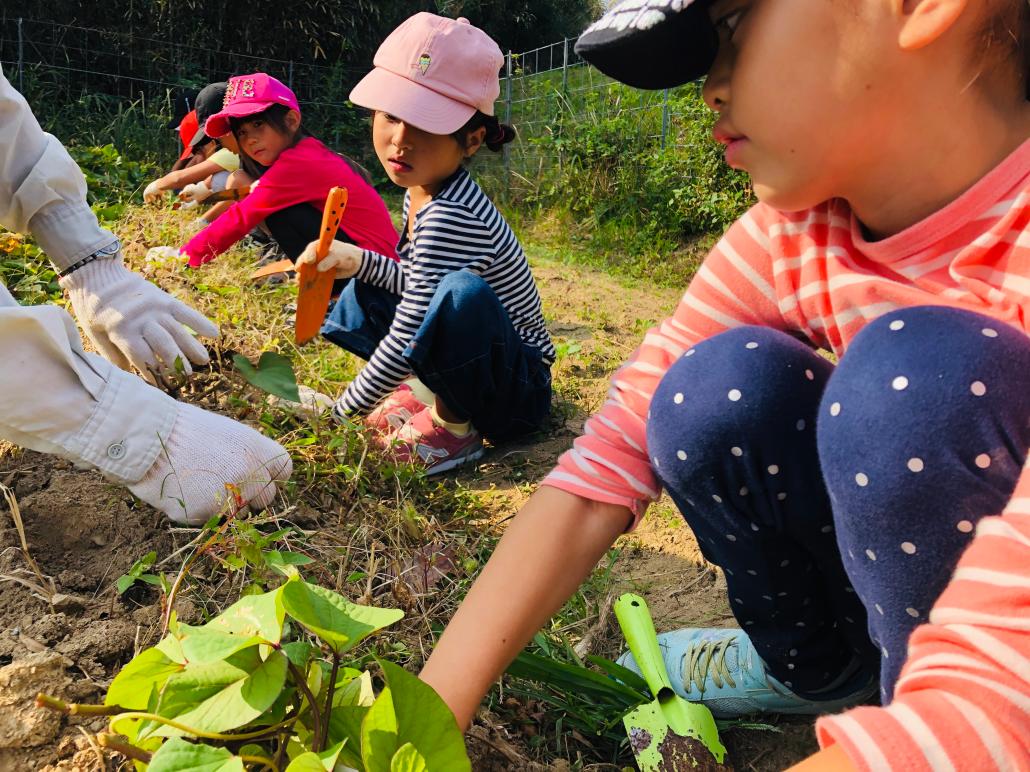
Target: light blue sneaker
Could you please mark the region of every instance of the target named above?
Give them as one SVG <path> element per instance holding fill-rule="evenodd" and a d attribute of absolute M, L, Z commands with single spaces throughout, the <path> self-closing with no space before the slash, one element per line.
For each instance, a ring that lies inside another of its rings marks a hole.
<path fill-rule="evenodd" d="M 861 670 L 859 662 L 855 659 L 842 675 L 823 690 L 827 700 L 809 700 L 791 693 L 789 682 L 782 683 L 769 674 L 749 638 L 740 628 L 685 628 L 658 635 L 658 641 L 674 690 L 688 701 L 704 703 L 716 717 L 726 719 L 762 713 L 817 715 L 838 712 L 866 701 L 878 692 L 878 680 Z M 631 654 L 627 651 L 617 662 L 639 674 L 639 669 Z"/>

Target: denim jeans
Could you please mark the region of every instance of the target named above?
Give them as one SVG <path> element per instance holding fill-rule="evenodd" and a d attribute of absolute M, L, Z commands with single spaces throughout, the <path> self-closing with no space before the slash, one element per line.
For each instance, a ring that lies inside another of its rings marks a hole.
<path fill-rule="evenodd" d="M 472 422 L 477 431 L 494 441 L 510 439 L 537 430 L 549 416 L 551 400 L 551 372 L 537 347 L 522 342 L 506 311 L 489 285 L 480 277 L 466 270 L 448 274 L 439 284 L 422 324 L 404 353 L 413 373 L 455 414 Z M 355 279 L 348 282 L 323 324 L 322 336 L 367 361 L 389 329 L 401 297 Z"/>

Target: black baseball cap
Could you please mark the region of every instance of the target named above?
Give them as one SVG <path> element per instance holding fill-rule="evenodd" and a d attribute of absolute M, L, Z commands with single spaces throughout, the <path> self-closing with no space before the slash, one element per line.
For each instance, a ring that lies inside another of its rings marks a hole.
<path fill-rule="evenodd" d="M 172 100 L 172 116 L 170 120 L 167 124 L 167 129 L 177 129 L 187 114 L 194 109 L 194 105 L 198 92 L 196 89 L 183 88 L 175 91 Z"/>
<path fill-rule="evenodd" d="M 575 51 L 585 60 L 607 75 L 625 84 L 642 89 L 663 89 L 685 84 L 706 75 L 715 59 L 718 48 L 718 34 L 708 14 L 712 0 L 625 0 L 608 11 L 582 34 L 575 45 Z"/>
<path fill-rule="evenodd" d="M 204 131 L 205 124 L 208 118 L 222 110 L 227 89 L 227 82 L 218 82 L 207 85 L 198 93 L 195 103 L 199 127 L 191 142 L 191 147 L 196 147 L 202 143 L 211 139 Z"/>

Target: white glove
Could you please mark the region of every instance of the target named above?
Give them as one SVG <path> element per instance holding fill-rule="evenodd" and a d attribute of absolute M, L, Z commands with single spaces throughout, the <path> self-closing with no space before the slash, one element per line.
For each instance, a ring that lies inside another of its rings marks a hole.
<path fill-rule="evenodd" d="M 296 402 L 270 394 L 266 401 L 270 406 L 279 406 L 310 417 L 316 417 L 326 413 L 332 408 L 335 400 L 327 395 L 301 383 L 298 387 L 300 401 Z"/>
<path fill-rule="evenodd" d="M 125 267 L 120 256 L 93 261 L 59 281 L 61 286 L 67 290 L 79 324 L 101 354 L 122 369 L 137 368 L 150 383 L 156 383 L 156 376 L 173 372 L 178 358 L 187 374 L 193 373 L 190 364 L 206 364 L 209 360 L 207 351 L 184 326 L 188 326 L 200 336 L 215 338 L 219 336 L 219 328 L 201 314 Z"/>
<path fill-rule="evenodd" d="M 186 185 L 179 193 L 179 199 L 184 202 L 193 202 L 200 203 L 213 193 L 211 189 L 203 181 Z"/>
<path fill-rule="evenodd" d="M 179 259 L 182 255 L 180 248 L 168 246 L 157 246 L 149 249 L 146 254 L 145 259 L 147 262 L 162 263 Z"/>
<path fill-rule="evenodd" d="M 176 420 L 156 462 L 140 481 L 127 487 L 133 494 L 163 512 L 173 521 L 200 526 L 228 505 L 235 512 L 238 504 L 247 505 L 256 510 L 266 508 L 275 498 L 278 483 L 288 480 L 292 472 L 292 462 L 287 451 L 279 444 L 246 425 L 182 402 Z"/>
<path fill-rule="evenodd" d="M 317 271 L 322 272 L 333 270 L 337 279 L 345 279 L 350 278 L 357 274 L 361 267 L 363 259 L 363 250 L 355 245 L 340 241 L 334 240 L 331 244 L 328 254 L 319 263 L 316 256 L 317 242 L 311 242 L 304 250 L 298 259 L 297 264 L 317 264 Z"/>
<path fill-rule="evenodd" d="M 190 221 L 187 226 L 188 231 L 195 234 L 207 228 L 210 224 L 205 217 L 201 216 Z"/>
<path fill-rule="evenodd" d="M 159 181 L 152 181 L 145 189 L 143 195 L 144 202 L 148 204 L 158 203 L 162 199 L 165 191 L 159 187 Z"/>

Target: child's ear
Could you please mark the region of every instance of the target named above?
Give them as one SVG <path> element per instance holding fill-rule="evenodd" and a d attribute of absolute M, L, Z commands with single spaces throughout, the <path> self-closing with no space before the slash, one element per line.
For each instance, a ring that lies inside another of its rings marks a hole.
<path fill-rule="evenodd" d="M 917 50 L 931 44 L 952 28 L 968 5 L 968 0 L 905 0 L 903 7 L 905 18 L 899 33 L 898 43 L 902 50 L 910 51 Z"/>
<path fill-rule="evenodd" d="M 286 115 L 284 120 L 291 134 L 296 133 L 300 126 L 301 122 L 301 117 L 299 112 L 294 109 L 290 109 Z"/>
<path fill-rule="evenodd" d="M 485 126 L 482 126 L 467 135 L 465 151 L 466 158 L 470 158 L 474 156 L 484 144 L 487 130 Z"/>

